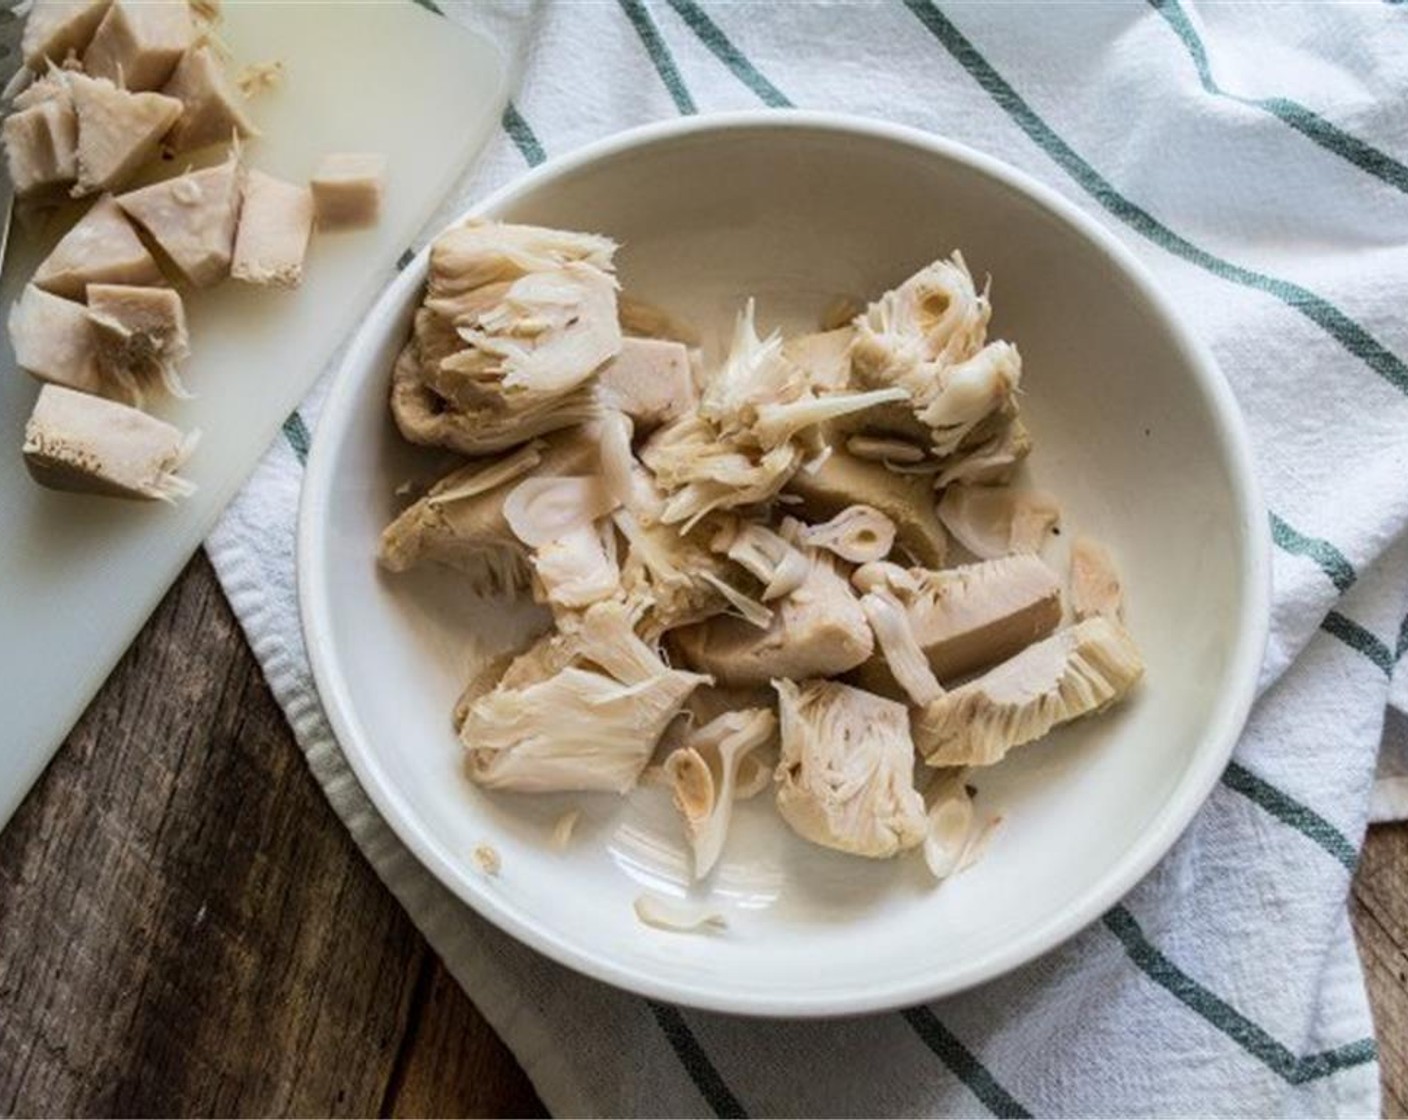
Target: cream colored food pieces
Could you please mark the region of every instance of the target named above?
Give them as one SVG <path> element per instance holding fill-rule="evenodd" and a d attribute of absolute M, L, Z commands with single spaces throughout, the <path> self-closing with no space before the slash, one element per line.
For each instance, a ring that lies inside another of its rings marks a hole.
<path fill-rule="evenodd" d="M 66 77 L 77 118 L 77 179 L 72 192 L 75 196 L 119 188 L 155 156 L 163 138 L 182 113 L 181 101 L 155 92 L 131 92 L 104 78 L 75 73 Z"/>
<path fill-rule="evenodd" d="M 70 54 L 80 54 L 87 47 L 111 5 L 112 0 L 35 0 L 27 17 L 22 35 L 21 48 L 24 64 L 33 71 L 41 71 L 47 62 L 62 65 Z"/>
<path fill-rule="evenodd" d="M 334 153 L 323 157 L 311 180 L 317 224 L 320 229 L 329 231 L 363 228 L 375 224 L 379 217 L 386 174 L 386 158 L 378 153 Z"/>
<path fill-rule="evenodd" d="M 45 385 L 26 426 L 23 447 L 25 463 L 35 479 L 48 488 L 139 499 L 171 501 L 189 494 L 195 487 L 176 473 L 193 448 L 194 440 L 171 425 L 126 405 L 56 385 Z"/>
<path fill-rule="evenodd" d="M 66 96 L 43 101 L 10 113 L 3 120 L 3 136 L 8 172 L 17 196 L 22 198 L 55 192 L 74 181 L 78 173 L 78 123 L 71 99 Z"/>
<path fill-rule="evenodd" d="M 1058 725 L 1116 704 L 1136 686 L 1144 667 L 1122 619 L 1122 585 L 1108 551 L 1078 540 L 1071 562 L 1071 625 L 1052 543 L 1060 509 L 1016 477 L 1032 441 L 1019 416 L 1020 355 L 1010 342 L 986 337 L 991 306 L 958 254 L 930 265 L 839 327 L 790 337 L 760 330 L 753 302 L 744 307 L 724 355 L 710 367 L 692 349 L 700 333 L 640 299 L 617 292 L 614 243 L 598 235 L 474 221 L 441 235 L 432 246 L 428 288 L 392 374 L 391 409 L 406 438 L 472 456 L 406 509 L 384 532 L 379 559 L 392 578 L 430 561 L 462 570 L 466 593 L 532 599 L 548 608 L 538 638 L 481 666 L 453 715 L 475 782 L 523 792 L 628 791 L 654 774 L 670 789 L 699 880 L 725 862 L 735 802 L 770 789 L 776 813 L 802 840 L 848 854 L 885 860 L 919 848 L 936 880 L 958 873 L 974 858 L 975 804 L 956 768 L 989 766 Z"/>
<path fill-rule="evenodd" d="M 88 319 L 87 308 L 81 303 L 59 297 L 31 284 L 26 287 L 20 299 L 12 305 L 8 320 L 8 328 L 16 361 L 21 368 L 38 379 L 82 392 L 104 394 L 109 387 L 99 366 L 96 344 Z"/>
<path fill-rule="evenodd" d="M 313 202 L 310 188 L 281 180 L 256 170 L 250 170 L 246 181 L 231 265 L 231 274 L 235 279 L 258 285 L 294 288 L 300 285 L 313 222 Z"/>
<path fill-rule="evenodd" d="M 244 172 L 234 155 L 217 166 L 191 172 L 118 196 L 116 201 L 129 218 L 146 231 L 188 283 L 196 287 L 209 287 L 229 275 L 240 208 Z"/>
<path fill-rule="evenodd" d="M 171 76 L 182 56 L 195 40 L 196 32 L 188 4 L 181 0 L 113 0 L 83 54 L 83 65 L 86 72 L 94 76 L 121 82 L 128 89 L 137 91 L 159 89 Z"/>
<path fill-rule="evenodd" d="M 172 153 L 180 153 L 258 135 L 258 131 L 242 107 L 221 63 L 210 46 L 201 44 L 187 50 L 162 90 L 164 94 L 182 102 L 182 112 L 165 139 L 165 145 Z"/>
<path fill-rule="evenodd" d="M 90 283 L 87 290 L 88 317 L 100 368 L 105 376 L 123 388 L 124 395 L 140 405 L 147 394 L 160 389 L 174 396 L 188 396 L 175 369 L 190 354 L 183 299 L 174 289 Z"/>
<path fill-rule="evenodd" d="M 120 206 L 110 197 L 104 197 L 94 204 L 57 244 L 37 269 L 33 281 L 36 286 L 66 298 L 82 300 L 90 283 L 111 283 L 147 286 L 163 282 L 162 274 L 155 260 L 137 235 Z"/>

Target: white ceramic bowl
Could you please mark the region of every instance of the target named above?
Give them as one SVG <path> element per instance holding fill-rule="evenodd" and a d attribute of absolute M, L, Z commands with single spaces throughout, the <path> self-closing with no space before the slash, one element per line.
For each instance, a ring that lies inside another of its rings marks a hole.
<path fill-rule="evenodd" d="M 386 409 L 389 373 L 427 270 L 423 252 L 388 289 L 357 335 L 325 408 L 307 469 L 298 544 L 304 630 L 321 698 L 357 778 L 399 836 L 443 883 L 482 915 L 543 953 L 599 979 L 675 1003 L 731 1012 L 796 1016 L 878 1011 L 955 992 L 1026 962 L 1094 920 L 1149 870 L 1182 831 L 1223 769 L 1251 702 L 1268 620 L 1268 532 L 1235 402 L 1213 363 L 1128 251 L 1055 193 L 992 159 L 918 131 L 830 115 L 757 113 L 673 122 L 626 133 L 541 166 L 476 207 L 481 216 L 607 233 L 620 241 L 619 272 L 625 290 L 660 303 L 720 338 L 746 295 L 757 296 L 761 325 L 808 328 L 836 296 L 873 296 L 958 246 L 977 275 L 993 276 L 993 336 L 1016 340 L 1024 354 L 1024 414 L 1036 441 L 1029 477 L 1062 498 L 1068 530 L 1091 532 L 1113 547 L 1129 585 L 1129 624 L 1147 659 L 1147 684 L 1120 710 L 1071 725 L 976 778 L 981 813 L 1004 818 L 979 864 L 936 890 L 916 856 L 880 864 L 825 851 L 794 838 L 762 798 L 741 805 L 711 892 L 731 910 L 731 928 L 719 937 L 665 933 L 638 924 L 631 903 L 644 890 L 685 894 L 687 859 L 680 826 L 665 794 L 522 796 L 484 793 L 467 782 L 448 714 L 474 663 L 511 642 L 532 612 L 466 597 L 451 574 L 429 572 L 386 578 L 373 563 L 378 534 L 397 509 L 396 484 L 428 470 L 428 456 L 398 439 Z M 584 810 L 568 852 L 547 843 L 554 822 L 570 807 Z M 471 859 L 480 842 L 502 854 L 502 874 L 489 879 Z"/>

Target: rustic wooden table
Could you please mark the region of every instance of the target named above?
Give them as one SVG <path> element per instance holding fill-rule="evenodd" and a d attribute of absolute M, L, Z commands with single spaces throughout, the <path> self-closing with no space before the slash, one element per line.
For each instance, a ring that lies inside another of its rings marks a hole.
<path fill-rule="evenodd" d="M 203 555 L 199 554 L 167 597 L 0 839 L 0 1115 L 542 1115 L 542 1107 L 527 1079 L 360 856 L 311 777 Z M 1378 1022 L 1387 1115 L 1403 1117 L 1408 1106 L 1408 826 L 1373 831 L 1354 885 L 1353 912 Z"/>

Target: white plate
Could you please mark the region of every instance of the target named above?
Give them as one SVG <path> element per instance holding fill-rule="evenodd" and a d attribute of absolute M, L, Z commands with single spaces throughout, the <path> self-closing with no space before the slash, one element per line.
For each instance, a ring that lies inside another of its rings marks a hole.
<path fill-rule="evenodd" d="M 993 336 L 1016 340 L 1024 354 L 1024 411 L 1035 439 L 1031 479 L 1063 498 L 1068 529 L 1093 532 L 1115 551 L 1129 585 L 1129 623 L 1148 660 L 1147 684 L 1119 711 L 1071 726 L 976 778 L 981 813 L 1003 817 L 984 859 L 937 890 L 917 857 L 879 864 L 824 851 L 795 839 L 762 799 L 742 805 L 709 892 L 732 913 L 723 936 L 676 935 L 641 926 L 631 903 L 644 890 L 686 893 L 686 846 L 666 793 L 532 797 L 484 793 L 466 780 L 448 712 L 475 663 L 506 646 L 533 612 L 472 599 L 444 572 L 387 578 L 373 564 L 378 533 L 396 512 L 395 486 L 427 471 L 431 457 L 399 440 L 387 414 L 388 375 L 427 270 L 423 253 L 387 291 L 357 337 L 322 416 L 305 485 L 298 547 L 304 631 L 322 700 L 358 778 L 397 834 L 452 891 L 501 928 L 574 969 L 657 998 L 710 1009 L 765 1015 L 828 1015 L 885 1009 L 952 993 L 1028 961 L 1092 921 L 1133 885 L 1175 841 L 1222 771 L 1251 702 L 1266 633 L 1269 589 L 1268 531 L 1236 407 L 1213 363 L 1125 248 L 1056 195 L 999 162 L 917 131 L 821 114 L 757 113 L 668 123 L 625 134 L 541 167 L 477 207 L 484 216 L 609 233 L 623 244 L 618 260 L 623 287 L 723 336 L 744 296 L 756 294 L 763 326 L 808 327 L 834 297 L 877 294 L 956 245 L 993 284 Z M 560 854 L 547 843 L 555 819 L 570 807 L 584 810 L 570 850 Z M 486 878 L 471 856 L 481 842 L 502 854 L 502 874 Z"/>

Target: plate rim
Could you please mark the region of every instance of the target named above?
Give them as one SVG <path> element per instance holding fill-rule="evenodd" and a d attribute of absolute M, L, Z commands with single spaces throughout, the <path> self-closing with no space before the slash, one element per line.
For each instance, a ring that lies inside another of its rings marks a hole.
<path fill-rule="evenodd" d="M 1096 245 L 1162 321 L 1207 397 L 1215 429 L 1228 453 L 1233 496 L 1245 545 L 1239 563 L 1246 593 L 1240 606 L 1236 644 L 1210 725 L 1171 797 L 1118 862 L 1079 897 L 992 953 L 939 977 L 913 976 L 881 988 L 867 986 L 840 993 L 718 991 L 709 985 L 663 978 L 576 945 L 561 932 L 521 912 L 442 855 L 358 735 L 346 684 L 335 669 L 329 626 L 332 608 L 315 558 L 326 553 L 332 453 L 315 431 L 300 492 L 295 557 L 300 622 L 316 690 L 334 735 L 361 788 L 397 837 L 445 888 L 495 926 L 544 955 L 583 974 L 646 997 L 703 1010 L 762 1017 L 808 1018 L 883 1012 L 956 994 L 1016 969 L 1059 946 L 1113 907 L 1167 854 L 1205 802 L 1232 755 L 1251 708 L 1269 635 L 1272 568 L 1270 530 L 1245 423 L 1230 387 L 1207 346 L 1181 320 L 1173 304 L 1140 260 L 1112 233 L 1055 190 L 1009 164 L 957 142 L 912 127 L 850 114 L 799 110 L 749 110 L 656 122 L 620 132 L 552 159 L 512 179 L 453 219 L 447 229 L 474 215 L 491 214 L 544 183 L 607 156 L 696 133 L 817 131 L 850 134 L 902 144 L 967 166 L 1023 194 Z M 316 428 L 346 426 L 361 382 L 354 375 L 384 345 L 387 323 L 400 315 L 408 290 L 424 283 L 432 238 L 388 285 L 364 319 L 335 372 Z"/>

